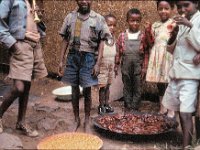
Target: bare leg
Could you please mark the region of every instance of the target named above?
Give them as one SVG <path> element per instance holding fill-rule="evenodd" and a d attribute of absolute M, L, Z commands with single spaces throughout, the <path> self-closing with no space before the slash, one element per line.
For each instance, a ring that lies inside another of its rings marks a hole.
<path fill-rule="evenodd" d="M 24 89 L 24 85 L 23 81 L 18 80 L 14 80 L 13 86 L 12 87 L 10 91 L 3 97 L 3 101 L 0 107 L 0 118 L 2 118 L 4 113 L 9 107 L 17 97 L 18 97 L 23 93 Z"/>
<path fill-rule="evenodd" d="M 105 103 L 105 98 L 106 100 L 105 91 L 105 87 L 100 87 L 99 92 L 99 103 L 102 107 Z"/>
<path fill-rule="evenodd" d="M 167 114 L 168 117 L 171 118 L 175 118 L 175 111 L 171 110 L 168 109 Z"/>
<path fill-rule="evenodd" d="M 86 89 L 85 87 L 84 94 L 84 103 L 85 117 L 84 127 L 86 132 L 88 132 L 90 129 L 89 120 L 91 108 L 91 87 L 87 87 Z"/>
<path fill-rule="evenodd" d="M 98 110 L 98 114 L 102 115 L 102 114 L 106 113 L 106 111 L 104 107 L 105 103 L 106 96 L 105 93 L 106 95 L 105 91 L 105 87 L 100 87 L 99 92 L 99 103 Z"/>
<path fill-rule="evenodd" d="M 167 111 L 167 107 L 166 109 L 162 104 L 162 102 L 163 96 L 166 90 L 167 86 L 167 84 L 165 83 L 157 83 L 158 92 L 159 96 L 160 108 L 159 113 L 161 114 L 165 114 L 166 116 L 168 109 Z"/>
<path fill-rule="evenodd" d="M 107 85 L 105 89 L 105 105 L 109 105 L 109 101 L 108 103 L 109 100 L 109 96 L 110 94 L 109 87 L 110 85 Z"/>
<path fill-rule="evenodd" d="M 30 87 L 31 87 L 31 83 L 29 82 L 25 82 L 25 86 L 23 94 L 19 97 L 19 105 L 18 114 L 18 118 L 17 123 L 21 124 L 25 124 L 25 119 L 27 107 L 29 95 Z"/>
<path fill-rule="evenodd" d="M 183 150 L 186 146 L 191 145 L 193 130 L 193 124 L 192 117 L 192 113 L 181 113 L 180 111 L 180 121 L 183 132 Z"/>
<path fill-rule="evenodd" d="M 105 100 L 105 105 L 106 111 L 107 113 L 111 113 L 115 111 L 114 110 L 109 104 L 109 97 L 110 93 L 109 89 L 110 85 L 107 85 L 105 91 L 105 97 L 106 95 Z"/>
<path fill-rule="evenodd" d="M 29 95 L 31 84 L 31 82 L 23 81 L 22 80 L 23 85 L 22 83 L 23 87 L 22 85 L 20 88 L 22 92 L 22 94 L 20 94 L 19 99 L 19 100 L 18 117 L 16 127 L 16 129 L 21 131 L 24 134 L 31 137 L 35 137 L 39 135 L 39 133 L 35 130 L 33 130 L 30 126 L 25 123 L 25 119 L 26 113 L 28 102 Z"/>
<path fill-rule="evenodd" d="M 72 86 L 72 101 L 73 111 L 75 119 L 75 121 L 73 125 L 72 124 L 72 129 L 70 130 L 75 131 L 76 131 L 80 125 L 79 109 L 79 94 L 80 96 L 79 86 Z"/>
<path fill-rule="evenodd" d="M 24 90 L 24 85 L 23 81 L 18 80 L 14 80 L 14 82 L 12 86 L 10 91 L 3 97 L 3 101 L 0 107 L 0 133 L 4 131 L 3 130 L 2 119 L 3 115 L 13 102 L 17 97 L 21 96 Z"/>
<path fill-rule="evenodd" d="M 162 114 L 167 114 L 168 111 L 167 108 L 165 108 L 162 104 L 162 102 L 163 96 L 159 96 L 160 108 L 159 113 Z"/>

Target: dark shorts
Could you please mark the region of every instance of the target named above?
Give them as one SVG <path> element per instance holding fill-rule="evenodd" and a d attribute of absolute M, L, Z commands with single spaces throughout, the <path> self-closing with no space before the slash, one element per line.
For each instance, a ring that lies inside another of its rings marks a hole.
<path fill-rule="evenodd" d="M 65 70 L 64 75 L 62 78 L 62 81 L 67 83 L 71 85 L 72 86 L 77 86 L 79 85 L 83 87 L 90 87 L 98 84 L 98 80 L 97 77 L 92 76 L 92 71 L 95 64 L 95 55 L 92 53 L 84 52 L 80 52 L 76 51 L 74 52 L 70 52 L 67 57 L 67 61 Z"/>

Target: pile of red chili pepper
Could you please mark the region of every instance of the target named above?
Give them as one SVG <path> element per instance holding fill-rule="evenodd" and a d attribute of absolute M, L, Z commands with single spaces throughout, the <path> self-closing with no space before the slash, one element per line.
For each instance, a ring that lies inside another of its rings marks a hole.
<path fill-rule="evenodd" d="M 174 129 L 177 127 L 177 123 L 175 120 L 167 118 L 167 117 L 163 115 L 145 114 L 130 114 L 122 115 L 117 114 L 113 115 L 105 115 L 100 117 L 95 121 L 103 128 L 109 130 L 113 132 L 127 134 L 144 135 L 157 134 L 169 131 L 170 129 Z"/>

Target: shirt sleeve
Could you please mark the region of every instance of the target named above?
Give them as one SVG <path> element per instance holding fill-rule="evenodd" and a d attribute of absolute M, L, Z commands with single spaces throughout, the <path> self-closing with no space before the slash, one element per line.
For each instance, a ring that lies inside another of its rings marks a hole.
<path fill-rule="evenodd" d="M 71 14 L 68 14 L 65 18 L 63 22 L 62 26 L 59 32 L 58 33 L 63 37 L 67 39 L 69 38 L 70 34 L 70 24 Z"/>
<path fill-rule="evenodd" d="M 2 0 L 0 6 L 0 41 L 5 47 L 9 49 L 15 42 L 16 44 L 16 39 L 13 37 L 9 31 L 9 23 L 8 25 L 9 16 L 11 9 L 13 1 L 14 0 Z"/>
<path fill-rule="evenodd" d="M 200 35 L 199 37 L 200 33 L 200 24 L 198 27 L 194 24 L 192 28 L 189 30 L 187 36 L 186 34 L 186 39 L 193 48 L 198 52 L 200 52 Z"/>
<path fill-rule="evenodd" d="M 110 32 L 106 22 L 103 16 L 101 16 L 100 19 L 101 27 L 100 36 L 100 40 L 105 40 L 103 41 L 107 40 L 108 42 L 108 39 L 112 39 L 112 36 Z"/>

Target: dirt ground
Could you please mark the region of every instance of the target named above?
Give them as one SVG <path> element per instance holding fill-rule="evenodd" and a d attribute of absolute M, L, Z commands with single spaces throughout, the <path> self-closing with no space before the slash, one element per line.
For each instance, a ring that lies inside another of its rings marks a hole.
<path fill-rule="evenodd" d="M 30 94 L 30 98 L 26 117 L 27 121 L 30 125 L 38 130 L 40 134 L 39 137 L 33 138 L 27 137 L 21 134 L 15 130 L 15 126 L 16 122 L 18 105 L 17 101 L 11 106 L 5 114 L 3 118 L 4 132 L 6 132 L 18 136 L 21 140 L 23 144 L 23 149 L 36 149 L 38 144 L 40 140 L 51 135 L 59 133 L 68 132 L 71 125 L 73 125 L 73 116 L 71 102 L 69 101 L 57 101 L 51 91 L 56 88 L 64 86 L 64 84 L 57 80 L 49 78 L 45 78 L 32 82 L 32 86 Z M 109 133 L 94 127 L 91 120 L 91 130 L 90 134 L 98 135 L 103 141 L 103 145 L 102 150 L 110 149 L 114 150 L 123 149 L 121 150 L 146 149 L 176 149 L 180 148 L 181 144 L 181 140 L 182 136 L 179 128 L 175 131 L 167 133 L 157 135 L 141 136 L 131 136 Z M 157 112 L 159 107 L 158 102 L 147 101 L 149 100 L 147 99 L 141 103 L 140 111 L 147 112 Z M 123 113 L 123 101 L 117 100 L 110 103 L 115 108 L 115 112 L 119 113 Z M 97 116 L 97 111 L 98 101 L 94 99 L 92 104 L 91 119 Z M 83 99 L 82 97 L 80 100 L 80 110 L 81 118 L 84 118 Z M 84 132 L 83 127 L 83 119 L 80 127 L 77 132 Z"/>

